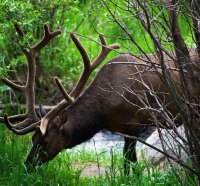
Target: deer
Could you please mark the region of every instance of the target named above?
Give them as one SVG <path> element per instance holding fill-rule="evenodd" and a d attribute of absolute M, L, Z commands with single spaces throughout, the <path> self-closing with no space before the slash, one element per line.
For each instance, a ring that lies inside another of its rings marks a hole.
<path fill-rule="evenodd" d="M 90 75 L 94 69 L 98 67 L 110 51 L 120 48 L 118 44 L 107 45 L 104 36 L 100 35 L 102 49 L 99 55 L 91 62 L 86 51 L 74 33 L 70 33 L 71 38 L 75 44 L 83 59 L 84 68 L 79 80 L 73 90 L 69 94 L 65 89 L 58 77 L 53 78 L 56 84 L 63 95 L 64 99 L 48 112 L 40 117 L 36 114 L 35 109 L 34 87 L 36 66 L 35 68 L 35 57 L 39 50 L 46 46 L 52 39 L 61 33 L 61 29 L 51 32 L 48 26 L 44 24 L 44 36 L 42 40 L 28 51 L 22 47 L 22 52 L 26 55 L 28 66 L 28 78 L 25 86 L 17 85 L 11 81 L 5 78 L 3 80 L 5 84 L 16 90 L 26 94 L 27 108 L 27 113 L 10 116 L 6 114 L 0 120 L 4 122 L 9 129 L 18 135 L 24 135 L 33 132 L 32 141 L 33 145 L 27 158 L 25 164 L 28 168 L 43 164 L 51 160 L 62 151 L 66 149 L 72 148 L 90 139 L 97 133 L 105 129 L 114 133 L 119 133 L 131 136 L 139 137 L 142 132 L 143 126 L 155 126 L 155 120 L 149 107 L 145 107 L 145 99 L 156 108 L 153 112 L 160 109 L 158 100 L 163 102 L 170 113 L 174 116 L 176 126 L 182 123 L 181 118 L 178 117 L 179 111 L 174 105 L 168 90 L 164 83 L 158 75 L 163 73 L 154 54 L 147 55 L 147 59 L 141 56 L 137 57 L 127 54 L 120 55 L 112 59 L 105 63 L 88 86 L 84 89 Z M 125 142 L 123 151 L 124 157 L 124 170 L 125 174 L 130 174 L 130 169 L 129 162 L 137 162 L 136 152 L 135 148 L 137 140 L 127 137 L 124 137 Z M 177 84 L 177 91 L 179 91 L 179 70 L 177 70 L 173 60 L 166 55 L 164 61 L 173 79 L 173 83 Z M 198 64 L 199 58 L 195 50 L 191 48 L 190 55 L 192 63 Z M 193 85 L 193 81 L 190 81 L 193 96 L 198 96 L 199 92 L 198 87 Z M 161 127 L 170 127 L 164 122 Z M 158 119 L 162 120 L 162 116 L 158 115 Z"/>

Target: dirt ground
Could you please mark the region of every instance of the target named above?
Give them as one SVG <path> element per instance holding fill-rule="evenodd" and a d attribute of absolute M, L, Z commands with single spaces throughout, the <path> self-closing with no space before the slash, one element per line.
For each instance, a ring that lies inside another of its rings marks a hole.
<path fill-rule="evenodd" d="M 74 166 L 73 164 L 74 168 L 80 169 L 82 171 L 81 174 L 82 177 L 91 176 L 98 176 L 104 174 L 106 171 L 106 166 L 100 166 L 99 168 L 97 164 L 87 164 L 89 165 L 85 164 L 84 165 L 82 164 L 74 164 Z"/>

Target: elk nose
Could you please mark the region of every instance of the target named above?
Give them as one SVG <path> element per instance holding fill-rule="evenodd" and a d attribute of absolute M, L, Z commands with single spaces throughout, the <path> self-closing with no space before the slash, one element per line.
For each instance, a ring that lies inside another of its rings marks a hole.
<path fill-rule="evenodd" d="M 27 172 L 31 172 L 36 170 L 36 166 L 41 164 L 38 158 L 32 157 L 34 156 L 29 155 L 24 163 L 25 166 L 25 170 L 26 168 Z"/>
<path fill-rule="evenodd" d="M 27 172 L 31 172 L 35 170 L 35 165 L 33 164 L 34 163 L 29 160 L 28 161 L 28 157 L 27 160 L 24 162 L 25 168 Z"/>
<path fill-rule="evenodd" d="M 42 164 L 44 163 L 42 162 L 38 159 L 33 158 L 29 157 L 28 157 L 24 163 L 26 171 L 28 172 L 32 172 L 36 170 L 36 167 L 41 165 Z"/>

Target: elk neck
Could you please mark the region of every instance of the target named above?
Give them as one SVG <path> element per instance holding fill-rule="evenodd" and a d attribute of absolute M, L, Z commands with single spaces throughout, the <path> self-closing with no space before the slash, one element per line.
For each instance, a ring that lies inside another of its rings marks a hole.
<path fill-rule="evenodd" d="M 90 94 L 86 96 L 82 96 L 79 98 L 77 100 L 72 106 L 68 108 L 67 113 L 67 120 L 66 127 L 67 131 L 70 131 L 70 138 L 71 136 L 73 142 L 72 146 L 74 146 L 86 141 L 91 138 L 97 133 L 103 129 L 104 129 L 104 119 L 103 115 L 96 110 L 96 107 L 97 101 L 91 100 L 90 101 L 91 105 L 89 104 L 87 99 L 85 98 L 88 97 L 90 100 Z"/>
<path fill-rule="evenodd" d="M 121 132 L 126 133 L 127 128 L 127 124 L 132 118 L 136 112 L 135 108 L 130 109 L 130 105 L 128 105 L 121 95 L 123 90 L 123 87 L 133 82 L 129 79 L 130 75 L 130 70 L 132 73 L 132 69 L 125 68 L 125 65 L 121 65 L 107 64 L 99 72 L 87 89 L 83 92 L 81 96 L 77 98 L 73 104 L 67 109 L 67 122 L 65 126 L 67 131 L 71 131 L 70 135 L 73 139 L 73 146 L 74 146 L 87 140 L 100 131 L 104 129 L 109 130 L 113 132 Z M 126 123 L 124 126 L 124 121 Z"/>

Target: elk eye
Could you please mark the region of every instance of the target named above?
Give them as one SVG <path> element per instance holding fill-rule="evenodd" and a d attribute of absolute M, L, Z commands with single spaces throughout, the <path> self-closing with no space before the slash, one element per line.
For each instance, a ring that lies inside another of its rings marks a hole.
<path fill-rule="evenodd" d="M 62 125 L 59 129 L 60 133 L 64 134 L 65 133 L 63 128 Z"/>
<path fill-rule="evenodd" d="M 64 136 L 68 136 L 68 132 L 65 130 L 63 126 L 62 125 L 59 129 L 60 133 Z"/>
<path fill-rule="evenodd" d="M 55 130 L 59 127 L 56 125 L 52 125 L 52 129 Z"/>

